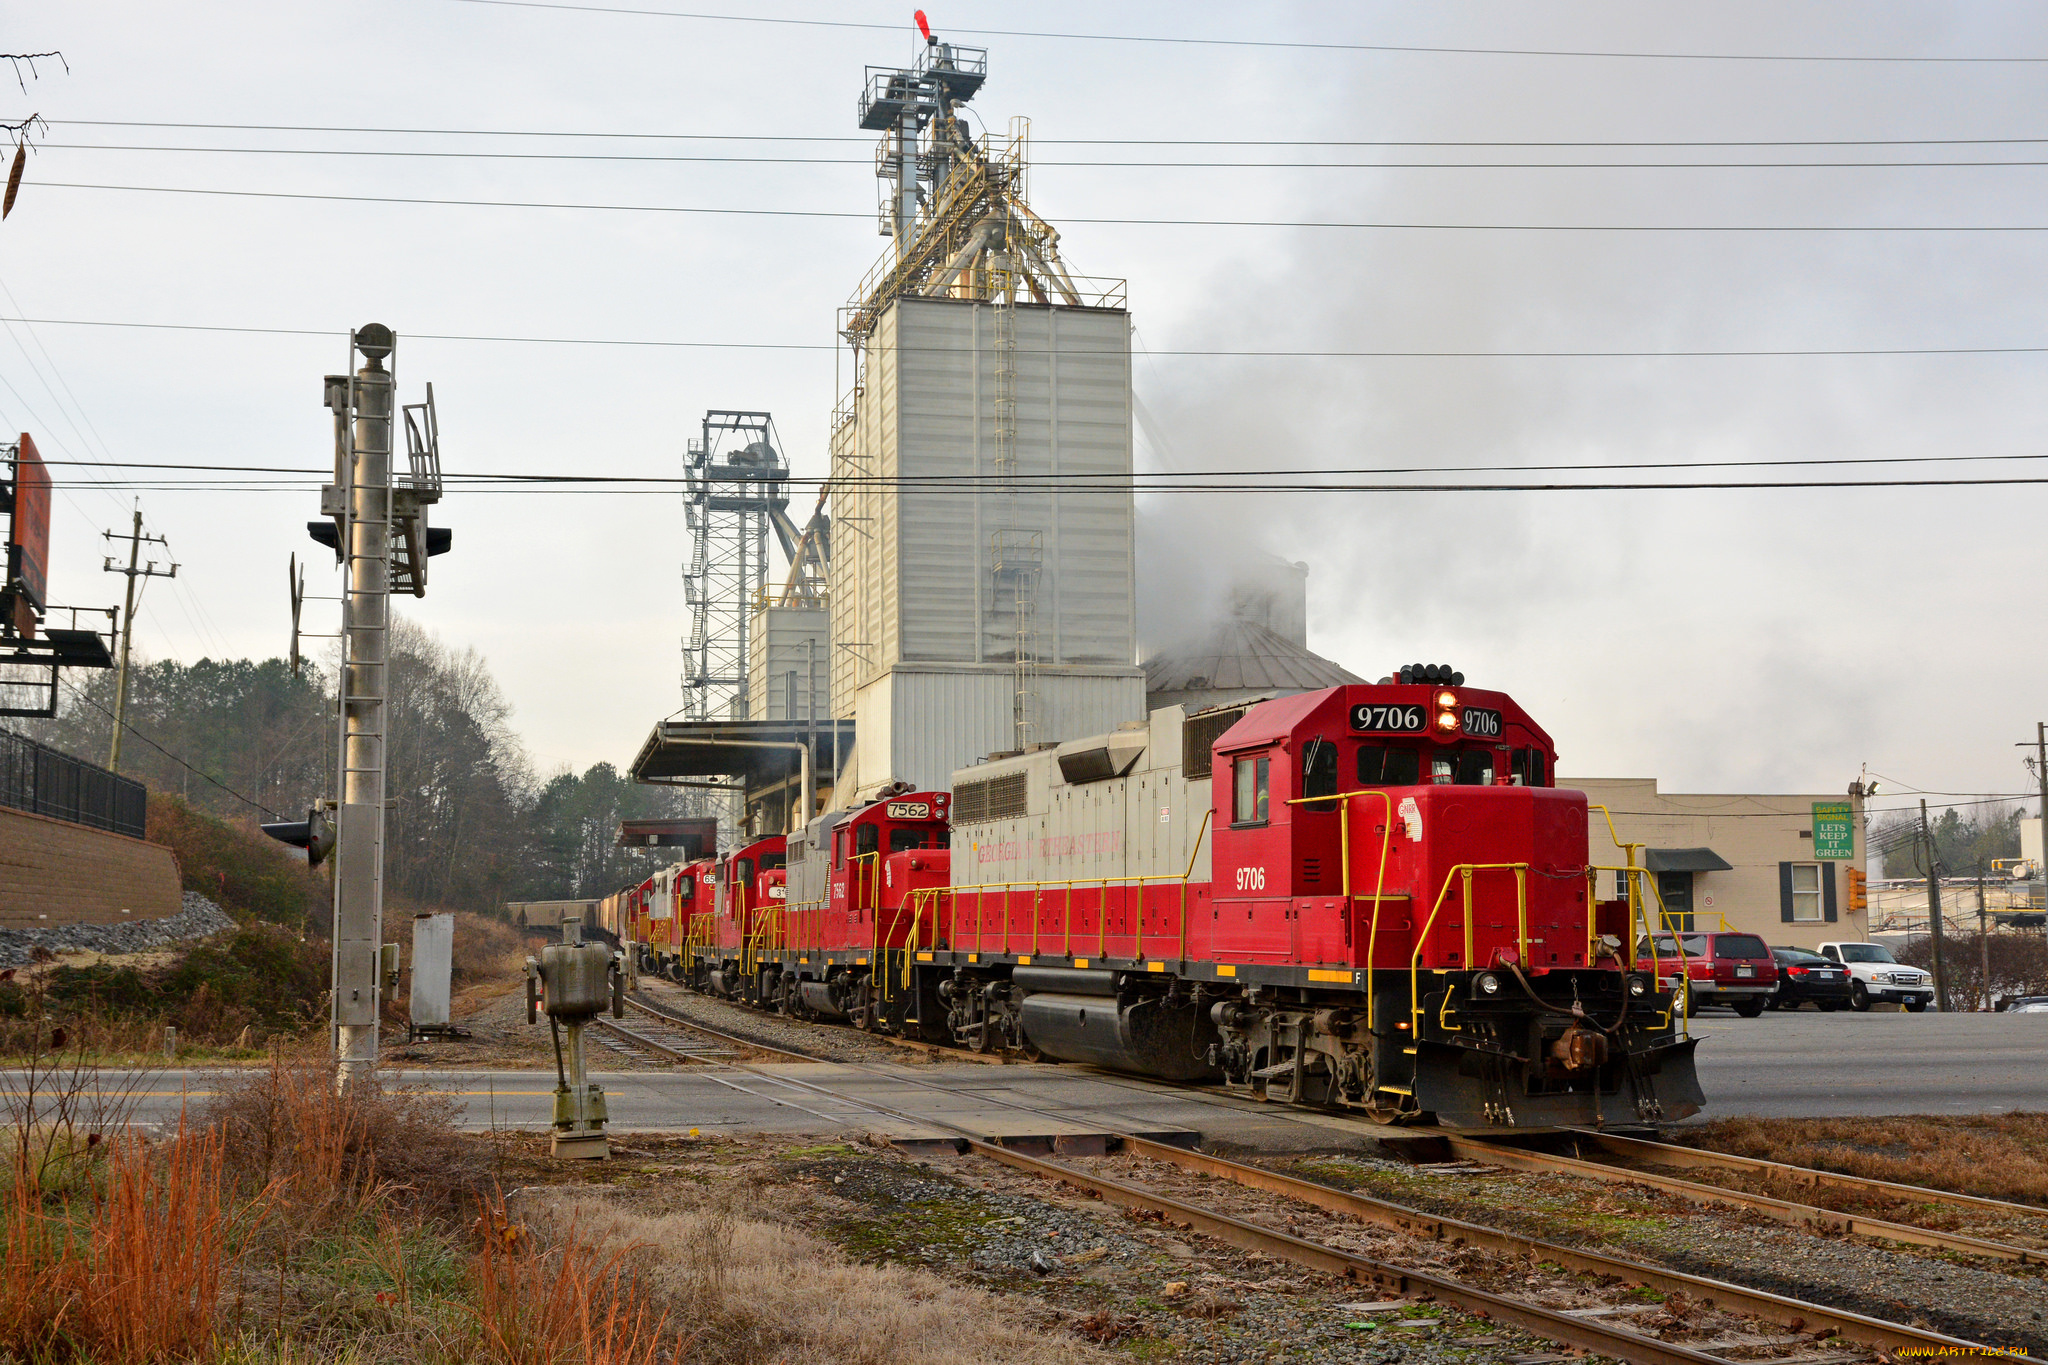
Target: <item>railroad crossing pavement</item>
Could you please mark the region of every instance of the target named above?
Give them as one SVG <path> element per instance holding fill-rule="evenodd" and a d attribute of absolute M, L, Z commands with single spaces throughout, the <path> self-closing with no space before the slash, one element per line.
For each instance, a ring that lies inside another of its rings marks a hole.
<path fill-rule="evenodd" d="M 1357 1133 L 1356 1120 L 1255 1105 L 1213 1094 L 1068 1066 L 1007 1067 L 790 1063 L 745 1070 L 706 1067 L 602 1074 L 614 1132 L 665 1131 L 889 1134 L 896 1137 L 941 1136 L 940 1129 L 894 1120 L 869 1104 L 1013 1138 L 1118 1132 L 1199 1133 L 1207 1140 L 1275 1150 L 1297 1150 L 1331 1143 L 1334 1132 Z M 1749 1020 L 1709 1013 L 1693 1020 L 1708 1116 L 1814 1117 L 1913 1113 L 1962 1114 L 2048 1107 L 2048 1015 L 1828 1014 L 1805 1012 Z M 387 1071 L 387 1078 L 444 1089 L 459 1099 L 469 1128 L 545 1128 L 552 1114 L 552 1071 Z M 105 1072 L 106 1087 L 139 1086 L 139 1118 L 175 1124 L 181 1104 L 211 1093 L 215 1072 L 178 1070 L 151 1073 Z M 829 1096 L 804 1087 L 806 1082 L 841 1093 Z"/>

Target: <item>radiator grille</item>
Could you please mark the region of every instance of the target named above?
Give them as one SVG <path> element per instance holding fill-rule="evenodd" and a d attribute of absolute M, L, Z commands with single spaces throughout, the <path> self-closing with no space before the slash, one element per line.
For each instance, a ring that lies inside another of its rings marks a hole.
<path fill-rule="evenodd" d="M 1212 745 L 1245 714 L 1246 706 L 1229 709 L 1203 713 L 1187 720 L 1183 729 L 1183 767 L 1186 778 L 1192 779 L 1208 777 L 1212 771 Z"/>
<path fill-rule="evenodd" d="M 1020 817 L 1028 813 L 1028 774 L 1018 772 L 961 784 L 955 789 L 952 810 L 952 823 L 960 825 Z"/>

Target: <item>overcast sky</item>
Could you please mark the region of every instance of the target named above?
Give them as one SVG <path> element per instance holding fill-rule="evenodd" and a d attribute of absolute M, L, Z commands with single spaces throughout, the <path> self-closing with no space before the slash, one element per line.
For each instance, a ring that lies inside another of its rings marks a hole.
<path fill-rule="evenodd" d="M 2048 166 L 2048 149 L 2048 132 L 2048 66 L 2038 63 L 1688 60 L 1259 47 L 972 35 L 975 28 L 1425 47 L 1798 56 L 2048 57 L 2048 12 L 2032 4 L 1069 4 L 936 6 L 934 26 L 990 48 L 990 80 L 972 107 L 991 128 L 1026 113 L 1037 145 L 1030 195 L 1079 273 L 1129 277 L 1146 469 L 1355 470 L 1514 465 L 1530 473 L 1412 476 L 1516 483 L 2031 477 L 2040 473 L 2048 355 L 1485 358 L 1197 356 L 1185 352 L 1870 350 L 2047 346 Z M 908 60 L 910 4 L 726 4 L 729 13 L 899 27 L 802 26 L 432 0 L 356 3 L 26 4 L 0 3 L 9 49 L 62 51 L 10 106 L 51 120 L 0 242 L 7 317 L 0 349 L 0 428 L 33 433 L 47 459 L 320 467 L 330 455 L 320 376 L 344 367 L 346 328 L 376 319 L 396 328 L 405 400 L 434 381 L 450 471 L 673 474 L 705 408 L 770 409 L 799 473 L 819 474 L 835 389 L 834 314 L 879 252 L 870 146 L 854 120 L 863 66 Z M 2019 792 L 2029 784 L 2015 747 L 2047 713 L 2043 489 L 2019 486 L 1866 490 L 1172 495 L 1141 503 L 1141 593 L 1149 619 L 1226 546 L 1311 564 L 1311 646 L 1372 678 L 1405 661 L 1444 661 L 1516 696 L 1557 737 L 1564 774 L 1658 776 L 1667 791 L 1840 791 L 1866 763 L 1895 792 Z M 540 769 L 630 759 L 652 724 L 680 707 L 682 513 L 677 497 L 533 491 L 452 495 L 436 515 L 457 537 L 415 619 L 490 659 Z M 141 505 L 182 566 L 147 592 L 136 645 L 154 659 L 276 655 L 287 643 L 286 555 L 313 556 L 312 592 L 336 581 L 303 534 L 316 492 L 147 489 Z M 129 471 L 58 467 L 52 595 L 89 606 L 119 600 L 99 532 L 127 522 Z M 759 210 L 851 217 L 339 202 L 81 186 Z M 1928 458 L 1968 461 L 1581 473 L 1559 465 Z M 2022 227 L 2000 232 L 1582 231 L 1780 227 Z M 687 139 L 296 131 L 284 127 L 691 136 Z M 1133 225 L 1084 218 L 1434 225 L 1421 227 Z M 435 335 L 693 343 L 667 347 L 425 339 Z M 69 325 L 82 322 L 285 329 L 269 334 Z M 1801 146 L 1451 146 L 1627 141 Z M 494 156 L 315 156 L 315 150 L 498 153 Z M 1320 162 L 1247 168 L 1065 163 Z M 332 629 L 332 603 L 312 603 L 307 628 Z M 1083 139 L 1148 139 L 1201 145 L 1088 145 Z M 1226 146 L 1219 142 L 1432 144 Z"/>

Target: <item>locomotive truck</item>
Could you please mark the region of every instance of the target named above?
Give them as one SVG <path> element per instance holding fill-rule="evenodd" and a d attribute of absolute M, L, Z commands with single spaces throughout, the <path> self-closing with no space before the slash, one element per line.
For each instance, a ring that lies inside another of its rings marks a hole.
<path fill-rule="evenodd" d="M 769 1007 L 976 1049 L 1071 1061 L 1184 1082 L 1217 1083 L 1267 1100 L 1355 1111 L 1382 1122 L 1434 1121 L 1469 1128 L 1634 1124 L 1683 1117 L 1702 1107 L 1692 1050 L 1658 964 L 1636 971 L 1630 945 L 1655 926 L 1640 868 L 1624 867 L 1627 899 L 1606 900 L 1584 794 L 1556 786 L 1553 741 L 1506 693 L 1469 687 L 1449 668 L 1413 665 L 1384 681 L 1192 712 L 1172 706 L 1110 733 L 993 759 L 955 773 L 951 793 L 894 791 L 852 810 L 827 813 L 786 841 L 777 903 L 733 854 L 719 877 L 713 924 L 690 930 L 680 966 L 685 980 Z"/>

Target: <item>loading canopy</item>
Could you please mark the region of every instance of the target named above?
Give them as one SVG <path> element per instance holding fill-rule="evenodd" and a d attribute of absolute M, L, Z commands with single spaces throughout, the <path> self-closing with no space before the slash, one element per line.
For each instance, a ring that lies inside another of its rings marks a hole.
<path fill-rule="evenodd" d="M 1708 872 L 1733 870 L 1732 865 L 1710 848 L 1696 847 L 1692 848 L 1649 848 L 1645 850 L 1645 865 L 1650 872 Z"/>
<path fill-rule="evenodd" d="M 635 781 L 659 784 L 719 777 L 738 778 L 749 791 L 794 777 L 798 769 L 798 754 L 791 748 L 765 748 L 752 745 L 799 745 L 810 739 L 811 726 L 803 722 L 732 720 L 659 722 L 629 769 Z M 841 765 L 840 756 L 853 747 L 853 722 L 821 720 L 815 726 L 814 768 L 824 785 Z"/>

